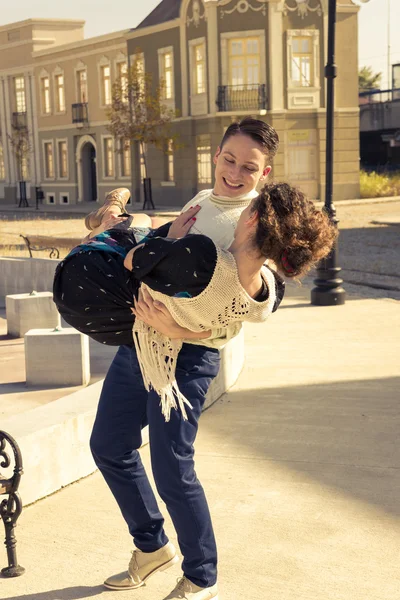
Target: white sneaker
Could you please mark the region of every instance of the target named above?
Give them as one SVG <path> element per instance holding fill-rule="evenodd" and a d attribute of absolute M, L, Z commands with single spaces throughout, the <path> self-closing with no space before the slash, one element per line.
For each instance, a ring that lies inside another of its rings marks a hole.
<path fill-rule="evenodd" d="M 155 552 L 145 553 L 138 549 L 133 551 L 131 559 L 127 571 L 112 576 L 105 580 L 104 584 L 107 588 L 115 590 L 121 590 L 134 589 L 142 586 L 149 577 L 159 571 L 165 570 L 180 560 L 172 543 L 168 542 L 165 546 Z"/>
<path fill-rule="evenodd" d="M 218 600 L 218 593 L 217 584 L 211 587 L 201 588 L 193 583 L 185 577 L 183 577 L 178 580 L 178 584 L 174 589 L 164 600 Z"/>

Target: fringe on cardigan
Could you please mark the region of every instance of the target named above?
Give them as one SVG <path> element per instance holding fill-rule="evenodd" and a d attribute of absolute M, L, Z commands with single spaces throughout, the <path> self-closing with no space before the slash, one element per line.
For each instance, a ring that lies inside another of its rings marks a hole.
<path fill-rule="evenodd" d="M 183 343 L 179 340 L 173 340 L 165 336 L 143 322 L 137 319 L 133 328 L 133 337 L 139 364 L 146 390 L 148 391 L 152 388 L 159 395 L 161 409 L 166 421 L 170 420 L 171 409 L 180 409 L 185 420 L 187 420 L 186 405 L 192 408 L 191 404 L 180 391 L 176 379 L 176 366 L 179 353 Z"/>

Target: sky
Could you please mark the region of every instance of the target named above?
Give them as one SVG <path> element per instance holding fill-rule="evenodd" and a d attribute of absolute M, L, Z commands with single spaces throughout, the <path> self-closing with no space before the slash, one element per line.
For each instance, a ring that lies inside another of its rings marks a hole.
<path fill-rule="evenodd" d="M 3 0 L 0 15 L 0 26 L 29 18 L 58 18 L 81 19 L 86 21 L 85 30 L 86 38 L 134 27 L 158 4 L 159 0 L 77 0 L 70 0 L 66 2 L 50 3 L 46 0 L 18 0 L 7 3 Z M 397 32 L 400 26 L 400 0 L 371 0 L 362 6 L 359 15 L 359 66 L 371 66 L 374 72 L 382 72 L 382 79 L 381 88 L 386 89 L 392 86 L 387 77 L 388 71 L 388 22 L 390 25 L 391 63 L 400 63 L 400 37 Z M 387 11 L 390 4 L 390 19 Z"/>

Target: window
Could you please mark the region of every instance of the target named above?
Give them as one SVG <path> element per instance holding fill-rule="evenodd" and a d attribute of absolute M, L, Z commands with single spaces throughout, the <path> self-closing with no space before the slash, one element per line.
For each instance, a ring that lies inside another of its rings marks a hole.
<path fill-rule="evenodd" d="M 193 51 L 194 82 L 194 94 L 201 94 L 206 92 L 206 62 L 205 43 L 194 46 Z"/>
<path fill-rule="evenodd" d="M 159 50 L 159 71 L 160 79 L 163 83 L 164 87 L 163 92 L 163 96 L 164 100 L 172 100 L 174 97 L 173 68 L 173 53 L 172 48 Z"/>
<path fill-rule="evenodd" d="M 4 155 L 3 146 L 1 142 L 0 143 L 0 180 L 5 180 L 5 170 Z"/>
<path fill-rule="evenodd" d="M 114 157 L 113 138 L 104 138 L 103 141 L 104 163 L 104 177 L 114 177 Z"/>
<path fill-rule="evenodd" d="M 167 144 L 166 155 L 166 181 L 173 182 L 174 180 L 174 164 L 173 145 L 173 141 L 174 140 L 170 139 Z"/>
<path fill-rule="evenodd" d="M 59 176 L 61 178 L 68 178 L 68 158 L 67 141 L 58 141 L 58 154 Z"/>
<path fill-rule="evenodd" d="M 197 137 L 197 176 L 198 184 L 209 184 L 212 182 L 211 159 L 211 148 L 210 137 L 207 135 L 201 135 Z"/>
<path fill-rule="evenodd" d="M 319 63 L 319 30 L 298 29 L 300 30 L 287 30 L 287 104 L 289 109 L 306 108 L 318 108 L 320 105 L 320 86 Z"/>
<path fill-rule="evenodd" d="M 78 102 L 81 103 L 86 103 L 87 101 L 87 71 L 85 70 L 79 70 L 81 71 L 77 71 L 77 82 L 78 98 Z"/>
<path fill-rule="evenodd" d="M 26 112 L 26 102 L 25 89 L 25 85 L 24 76 L 14 77 L 14 84 L 15 100 L 16 112 Z"/>
<path fill-rule="evenodd" d="M 127 62 L 118 62 L 117 65 L 117 78 L 121 85 L 122 95 L 123 93 L 124 100 L 127 93 L 128 81 L 128 73 Z"/>
<path fill-rule="evenodd" d="M 258 37 L 248 37 L 243 39 L 237 38 L 229 39 L 228 46 L 228 59 L 229 85 L 236 86 L 242 86 L 260 83 L 260 41 Z"/>
<path fill-rule="evenodd" d="M 110 106 L 112 98 L 111 79 L 111 74 L 110 65 L 101 66 L 101 79 L 102 101 L 103 106 Z"/>
<path fill-rule="evenodd" d="M 121 163 L 121 175 L 125 177 L 130 176 L 131 172 L 131 149 L 130 140 L 121 141 L 122 148 Z"/>
<path fill-rule="evenodd" d="M 60 195 L 60 203 L 63 204 L 69 204 L 69 194 L 67 193 L 65 193 Z"/>
<path fill-rule="evenodd" d="M 50 78 L 47 76 L 41 78 L 41 94 L 42 112 L 45 116 L 51 113 L 50 97 Z"/>
<path fill-rule="evenodd" d="M 66 109 L 65 104 L 65 97 L 64 78 L 63 74 L 59 74 L 55 76 L 55 84 L 56 106 L 56 112 L 65 112 Z"/>
<path fill-rule="evenodd" d="M 47 193 L 46 195 L 47 203 L 50 204 L 55 204 L 55 194 L 53 193 Z"/>
<path fill-rule="evenodd" d="M 45 167 L 45 178 L 47 179 L 54 178 L 54 164 L 53 147 L 53 143 L 51 142 L 46 142 L 44 143 Z"/>
<path fill-rule="evenodd" d="M 313 78 L 313 56 L 312 39 L 309 37 L 297 36 L 292 39 L 291 71 L 291 81 L 294 87 L 308 87 L 312 86 Z"/>

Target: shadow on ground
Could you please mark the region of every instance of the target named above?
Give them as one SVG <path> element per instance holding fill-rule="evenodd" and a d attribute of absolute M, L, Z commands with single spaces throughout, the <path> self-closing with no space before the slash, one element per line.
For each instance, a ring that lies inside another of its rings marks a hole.
<path fill-rule="evenodd" d="M 97 586 L 93 587 L 87 586 L 76 586 L 74 587 L 66 588 L 44 592 L 20 595 L 16 596 L 8 597 L 7 600 L 79 600 L 92 597 L 97 596 L 103 592 L 107 593 L 107 590 L 102 586 Z"/>
<path fill-rule="evenodd" d="M 400 427 L 400 415 L 398 397 L 400 377 L 342 382 L 327 384 L 231 391 L 215 404 L 206 418 L 207 435 L 211 434 L 210 448 L 215 448 L 218 454 L 224 455 L 223 439 L 228 439 L 229 448 L 236 447 L 235 459 L 265 459 L 265 475 L 268 479 L 269 468 L 268 463 L 272 461 L 304 479 L 336 490 L 394 515 L 400 515 L 400 447 L 397 441 Z"/>

